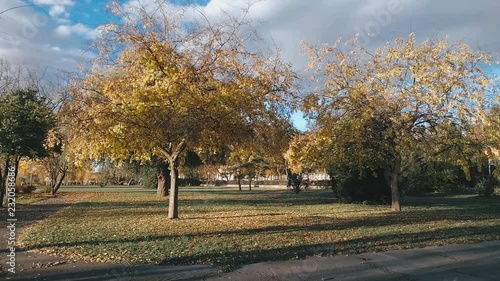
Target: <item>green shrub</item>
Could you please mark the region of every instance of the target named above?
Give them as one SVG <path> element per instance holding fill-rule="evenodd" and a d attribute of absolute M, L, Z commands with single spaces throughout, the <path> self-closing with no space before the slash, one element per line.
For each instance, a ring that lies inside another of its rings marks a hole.
<path fill-rule="evenodd" d="M 493 195 L 495 192 L 495 188 L 500 185 L 500 181 L 497 178 L 493 177 L 489 177 L 487 178 L 483 178 L 477 182 L 474 188 L 478 193 L 480 195 L 488 197 Z"/>
<path fill-rule="evenodd" d="M 141 181 L 143 188 L 150 189 L 157 189 L 158 185 L 157 170 L 157 168 L 149 166 L 142 166 L 139 173 Z"/>
<path fill-rule="evenodd" d="M 202 184 L 201 180 L 193 178 L 179 178 L 178 181 L 179 186 L 200 186 Z"/>
<path fill-rule="evenodd" d="M 382 203 L 389 202 L 391 197 L 391 192 L 384 175 L 384 169 L 379 169 L 375 170 L 367 169 L 361 172 L 344 167 L 329 170 L 329 172 L 333 191 L 340 201 L 345 203 L 360 202 L 380 202 Z"/>
<path fill-rule="evenodd" d="M 287 187 L 291 187 L 293 191 L 297 194 L 299 194 L 302 188 L 305 190 L 308 186 L 308 181 L 304 179 L 303 180 L 302 174 L 298 174 L 291 171 L 290 172 L 289 170 L 288 175 Z"/>

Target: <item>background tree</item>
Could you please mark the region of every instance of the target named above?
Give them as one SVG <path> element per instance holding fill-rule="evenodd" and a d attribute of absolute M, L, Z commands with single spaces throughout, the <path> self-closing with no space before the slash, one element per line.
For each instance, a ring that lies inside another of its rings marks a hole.
<path fill-rule="evenodd" d="M 253 142 L 259 145 L 255 148 L 261 156 L 263 161 L 266 165 L 265 166 L 273 172 L 273 174 L 277 175 L 278 180 L 282 180 L 282 175 L 286 174 L 288 169 L 287 162 L 285 158 L 285 154 L 289 148 L 290 142 L 294 136 L 298 134 L 297 130 L 293 127 L 292 123 L 288 118 L 289 114 L 277 112 L 279 113 L 265 118 L 256 129 L 259 133 Z"/>
<path fill-rule="evenodd" d="M 487 155 L 490 160 L 490 163 L 496 162 L 497 164 L 500 159 L 500 105 L 498 104 L 491 108 L 491 109 L 488 113 L 488 123 L 481 129 L 484 131 L 480 132 L 485 135 L 488 140 L 488 144 Z M 497 168 L 496 171 L 492 171 L 492 174 L 500 179 L 500 169 Z M 500 104 L 500 96 L 497 96 L 497 100 Z M 497 161 L 491 161 L 496 159 Z"/>
<path fill-rule="evenodd" d="M 311 130 L 309 132 L 303 133 L 296 133 L 292 140 L 290 142 L 287 150 L 284 154 L 284 157 L 287 163 L 287 187 L 292 189 L 297 195 L 300 192 L 301 188 L 306 189 L 308 185 L 308 181 L 304 178 L 304 174 L 311 171 L 323 168 L 317 160 L 324 160 L 324 156 L 321 155 L 322 151 L 320 150 L 325 146 L 321 143 L 321 139 L 317 138 L 317 133 Z"/>
<path fill-rule="evenodd" d="M 254 158 L 254 153 L 253 149 L 249 146 L 244 145 L 240 147 L 233 147 L 228 159 L 229 170 L 231 171 L 234 177 L 237 181 L 239 191 L 242 191 L 242 184 L 241 182 L 245 177 L 254 176 L 254 170 L 251 163 Z M 249 190 L 251 190 L 251 181 L 249 178 Z"/>
<path fill-rule="evenodd" d="M 489 59 L 488 55 L 472 51 L 467 45 L 460 43 L 450 45 L 446 39 L 436 41 L 428 40 L 419 44 L 412 33 L 407 39 L 399 39 L 379 48 L 372 53 L 358 43 L 356 38 L 343 43 L 339 40 L 333 44 L 319 47 L 304 46 L 310 57 L 309 69 L 314 71 L 314 79 L 321 83 L 319 89 L 308 97 L 304 104 L 304 109 L 318 126 L 320 139 L 328 140 L 324 155 L 332 161 L 341 161 L 359 166 L 362 170 L 367 167 L 373 169 L 384 168 L 387 182 L 391 188 L 392 210 L 401 211 L 398 186 L 402 165 L 413 151 L 420 151 L 423 160 L 441 158 L 458 163 L 466 169 L 467 162 L 462 153 L 457 154 L 454 152 L 470 149 L 482 150 L 472 138 L 471 128 L 484 122 L 486 104 L 485 95 L 487 91 L 492 91 L 490 77 L 481 70 L 480 63 L 487 63 Z"/>
<path fill-rule="evenodd" d="M 99 159 L 103 155 L 108 155 L 114 159 L 130 158 L 147 162 L 153 154 L 169 164 L 171 186 L 168 218 L 178 218 L 178 200 L 177 173 L 180 163 L 180 156 L 187 148 L 192 149 L 199 144 L 204 133 L 208 132 L 228 143 L 237 142 L 252 137 L 252 120 L 279 100 L 280 95 L 287 92 L 293 80 L 289 67 L 275 54 L 247 50 L 247 46 L 254 38 L 245 14 L 238 19 L 231 17 L 216 23 L 197 21 L 188 24 L 168 13 L 168 6 L 159 1 L 152 10 L 140 5 L 123 8 L 117 2 L 110 5 L 112 12 L 121 17 L 124 24 L 107 26 L 98 42 L 99 55 L 92 70 L 82 82 L 75 84 L 73 110 L 71 117 L 74 121 L 71 143 L 82 159 L 89 158 Z"/>
<path fill-rule="evenodd" d="M 211 184 L 211 180 L 214 185 L 218 184 L 216 183 L 217 177 L 222 173 L 225 166 L 226 166 L 230 149 L 230 145 L 219 138 L 214 133 L 216 132 L 204 132 L 199 143 L 196 147 L 194 152 L 199 159 L 192 159 L 195 164 L 199 164 L 198 168 L 200 179 L 208 184 Z M 201 161 L 201 164 L 197 161 Z"/>
<path fill-rule="evenodd" d="M 12 164 L 15 168 L 15 173 L 17 176 L 18 167 L 21 157 L 27 157 L 34 159 L 47 156 L 47 151 L 44 145 L 46 139 L 49 131 L 55 126 L 55 119 L 54 115 L 47 105 L 46 100 L 38 95 L 38 90 L 30 88 L 11 90 L 6 94 L 0 97 L 0 153 L 5 160 L 3 172 Z M 4 187 L 5 176 L 3 175 L 1 179 L 2 186 L 0 186 L 2 200 L 5 193 L 5 185 Z"/>
<path fill-rule="evenodd" d="M 187 151 L 182 164 L 183 168 L 181 172 L 184 176 L 184 181 L 186 185 L 193 186 L 198 186 L 201 184 L 200 175 L 200 168 L 203 164 L 202 160 L 196 152 L 189 150 L 191 151 Z"/>
<path fill-rule="evenodd" d="M 254 129 L 253 138 L 248 142 L 232 147 L 231 151 L 228 158 L 229 169 L 237 179 L 239 188 L 241 191 L 241 180 L 246 177 L 249 181 L 249 188 L 251 191 L 251 182 L 253 178 L 262 176 L 266 170 L 272 169 L 273 173 L 277 174 L 279 179 L 281 179 L 281 175 L 286 173 L 287 167 L 284 155 L 288 148 L 292 136 L 296 133 L 289 118 L 289 113 L 279 109 L 275 109 L 267 112 L 262 112 L 254 122 Z"/>
<path fill-rule="evenodd" d="M 290 142 L 287 151 L 285 152 L 284 157 L 288 164 L 289 169 L 293 172 L 297 174 L 301 174 L 305 169 L 311 169 L 320 168 L 321 164 L 315 162 L 315 159 L 321 159 L 319 154 L 314 152 L 320 152 L 319 150 L 325 145 L 320 143 L 318 138 L 316 132 L 311 131 L 304 133 L 300 134 L 296 134 Z"/>
<path fill-rule="evenodd" d="M 71 157 L 66 150 L 65 152 L 65 142 L 64 138 L 61 133 L 56 130 L 50 130 L 45 142 L 45 146 L 48 155 L 43 159 L 41 161 L 44 165 L 47 171 L 48 177 L 50 181 L 48 187 L 51 195 L 55 195 L 58 191 L 62 184 L 67 174 L 70 167 L 70 163 L 67 158 Z"/>

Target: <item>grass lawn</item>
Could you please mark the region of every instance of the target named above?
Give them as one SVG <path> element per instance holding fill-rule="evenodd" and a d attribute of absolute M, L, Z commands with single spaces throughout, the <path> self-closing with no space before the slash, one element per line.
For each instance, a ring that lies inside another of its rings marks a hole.
<path fill-rule="evenodd" d="M 389 206 L 338 204 L 330 191 L 325 190 L 304 192 L 298 195 L 282 190 L 261 190 L 240 192 L 232 188 L 180 188 L 180 220 L 167 220 L 167 202 L 158 200 L 153 191 L 95 193 L 76 204 L 62 210 L 51 217 L 32 227 L 22 235 L 21 240 L 25 247 L 41 252 L 62 255 L 81 260 L 129 263 L 182 264 L 205 263 L 215 264 L 226 270 L 242 264 L 261 261 L 304 258 L 313 255 L 347 254 L 459 243 L 468 243 L 500 239 L 500 198 L 482 198 L 471 196 L 441 196 L 437 195 L 405 199 L 402 213 L 391 212 Z"/>

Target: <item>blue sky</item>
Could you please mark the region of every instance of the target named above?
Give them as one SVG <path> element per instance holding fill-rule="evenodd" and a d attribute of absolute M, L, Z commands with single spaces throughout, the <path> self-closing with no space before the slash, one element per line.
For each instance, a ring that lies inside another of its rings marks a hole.
<path fill-rule="evenodd" d="M 419 40 L 435 37 L 448 36 L 451 41 L 464 41 L 474 48 L 496 53 L 500 52 L 500 37 L 497 32 L 500 25 L 500 0 L 324 0 L 320 1 L 288 0 L 265 0 L 256 3 L 250 11 L 249 17 L 257 19 L 256 28 L 263 37 L 264 44 L 276 43 L 282 49 L 284 58 L 292 63 L 297 73 L 303 74 L 308 59 L 301 54 L 300 40 L 315 44 L 335 41 L 338 37 L 349 38 L 358 33 L 369 47 L 379 46 L 390 40 L 406 36 L 413 31 Z M 108 0 L 0 0 L 0 12 L 17 6 L 34 5 L 16 9 L 0 14 L 0 59 L 7 60 L 13 64 L 22 64 L 48 72 L 67 71 L 75 71 L 79 60 L 92 58 L 92 53 L 85 52 L 89 42 L 99 37 L 99 26 L 119 19 L 103 11 Z M 195 4 L 210 19 L 216 21 L 223 11 L 238 15 L 248 2 L 247 0 L 173 0 L 169 7 L 174 10 L 180 5 Z M 121 0 L 122 4 L 127 5 L 139 2 L 145 5 L 150 4 L 156 0 Z M 294 118 L 297 127 L 304 129 L 305 123 L 299 112 Z M 500 75 L 500 69 L 496 66 L 488 69 Z"/>

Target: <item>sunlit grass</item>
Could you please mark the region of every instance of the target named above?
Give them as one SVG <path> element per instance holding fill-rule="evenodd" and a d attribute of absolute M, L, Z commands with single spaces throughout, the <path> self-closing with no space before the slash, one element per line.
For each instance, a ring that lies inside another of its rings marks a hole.
<path fill-rule="evenodd" d="M 82 202 L 64 209 L 33 227 L 22 236 L 23 246 L 40 252 L 58 254 L 87 261 L 98 261 L 132 263 L 171 263 L 175 264 L 212 263 L 228 268 L 250 262 L 297 258 L 313 255 L 342 254 L 460 243 L 500 239 L 500 200 L 469 197 L 431 197 L 408 199 L 402 213 L 393 213 L 388 206 L 338 204 L 330 191 L 309 191 L 296 195 L 291 192 L 271 190 L 245 192 L 224 188 L 182 188 L 180 194 L 180 220 L 167 220 L 167 202 L 158 200 L 150 193 L 95 193 Z"/>

